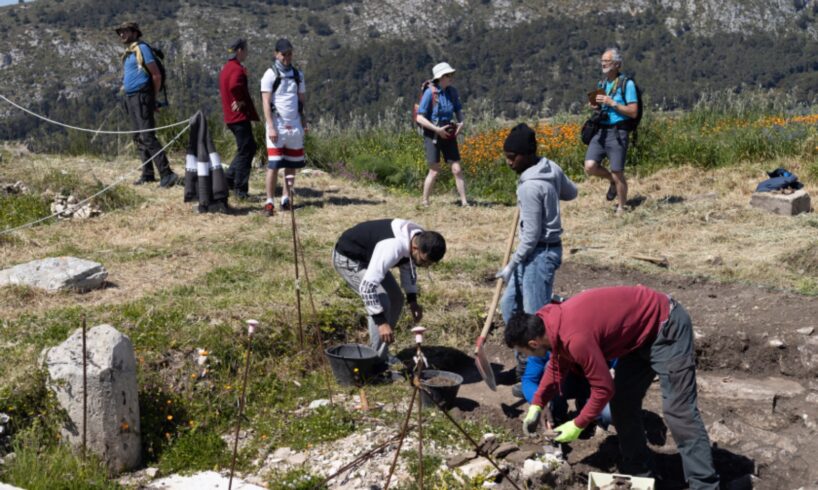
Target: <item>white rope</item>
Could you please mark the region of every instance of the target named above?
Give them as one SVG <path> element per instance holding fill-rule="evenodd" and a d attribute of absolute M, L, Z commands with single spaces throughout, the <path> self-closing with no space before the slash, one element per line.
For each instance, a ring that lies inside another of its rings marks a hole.
<path fill-rule="evenodd" d="M 158 155 L 162 153 L 168 148 L 190 128 L 191 121 L 186 121 L 187 126 L 180 131 L 174 138 L 161 149 L 147 160 L 137 167 L 130 170 L 123 174 L 111 184 L 98 192 L 80 201 L 73 206 L 77 209 L 97 196 L 101 195 L 117 185 L 129 175 L 135 171 L 140 169 L 154 160 Z M 66 211 L 54 213 L 50 215 L 16 227 L 0 231 L 0 236 L 6 235 L 19 230 L 31 227 L 37 224 L 56 217 Z"/>
<path fill-rule="evenodd" d="M 182 121 L 164 126 L 141 130 L 119 131 L 94 130 L 70 125 L 56 121 L 34 112 L 13 102 L 3 95 L 0 95 L 0 98 L 9 104 L 35 117 L 50 123 L 67 128 L 81 131 L 99 134 L 132 134 L 149 132 L 180 126 L 186 124 L 190 124 L 188 120 Z"/>

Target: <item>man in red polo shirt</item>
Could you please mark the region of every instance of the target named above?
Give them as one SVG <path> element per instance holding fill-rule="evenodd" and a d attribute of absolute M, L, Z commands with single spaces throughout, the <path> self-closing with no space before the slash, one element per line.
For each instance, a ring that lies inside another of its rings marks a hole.
<path fill-rule="evenodd" d="M 664 419 L 673 436 L 681 455 L 685 477 L 692 489 L 718 489 L 719 477 L 714 468 L 709 438 L 698 410 L 692 323 L 687 311 L 676 301 L 667 295 L 640 285 L 603 288 L 587 290 L 560 304 L 547 304 L 533 315 L 523 314 L 512 317 L 505 330 L 505 341 L 509 347 L 516 348 L 529 355 L 544 356 L 550 349 L 552 356 L 523 423 L 526 430 L 537 423 L 541 410 L 559 391 L 562 378 L 571 371 L 583 373 L 591 387 L 590 399 L 575 419 L 554 429 L 561 434 L 555 440 L 559 442 L 572 442 L 597 417 L 609 401 L 619 441 L 621 455 L 620 472 L 634 475 L 651 473 L 650 454 L 641 417 L 642 401 L 651 382 L 658 374 L 662 393 Z M 618 357 L 613 378 L 606 362 Z"/>
<path fill-rule="evenodd" d="M 228 185 L 234 192 L 235 196 L 240 199 L 247 199 L 249 190 L 249 181 L 252 165 L 252 160 L 258 148 L 253 136 L 251 122 L 260 120 L 255 108 L 248 89 L 248 82 L 246 69 L 242 64 L 247 57 L 247 43 L 245 39 L 239 38 L 232 42 L 228 49 L 229 58 L 220 72 L 219 82 L 224 120 L 236 139 L 237 149 L 236 155 L 226 173 Z"/>

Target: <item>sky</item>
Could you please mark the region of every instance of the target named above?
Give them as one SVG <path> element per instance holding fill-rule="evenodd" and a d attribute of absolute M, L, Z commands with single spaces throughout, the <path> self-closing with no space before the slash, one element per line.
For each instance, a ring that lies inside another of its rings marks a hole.
<path fill-rule="evenodd" d="M 19 3 L 18 0 L 0 0 L 0 6 L 15 4 Z M 33 0 L 26 0 L 27 3 Z"/>

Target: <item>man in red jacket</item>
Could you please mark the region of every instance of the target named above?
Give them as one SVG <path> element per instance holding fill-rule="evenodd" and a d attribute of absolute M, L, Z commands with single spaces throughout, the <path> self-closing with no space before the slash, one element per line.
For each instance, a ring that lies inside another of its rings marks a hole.
<path fill-rule="evenodd" d="M 252 160 L 258 148 L 253 136 L 251 122 L 260 120 L 256 111 L 248 89 L 248 82 L 246 68 L 241 64 L 247 57 L 247 43 L 245 39 L 239 38 L 232 42 L 228 49 L 229 58 L 220 73 L 219 84 L 224 120 L 236 139 L 237 152 L 226 174 L 228 185 L 235 192 L 235 196 L 240 199 L 247 199 L 249 190 L 249 181 L 252 165 Z"/>
<path fill-rule="evenodd" d="M 714 468 L 709 438 L 698 410 L 692 323 L 687 311 L 676 301 L 667 295 L 640 285 L 603 288 L 587 290 L 560 304 L 547 304 L 533 315 L 523 314 L 513 317 L 505 329 L 505 340 L 508 346 L 536 356 L 544 356 L 550 349 L 552 357 L 523 423 L 525 431 L 537 423 L 541 410 L 559 391 L 562 378 L 571 370 L 584 374 L 591 387 L 590 399 L 575 419 L 556 428 L 558 442 L 572 442 L 597 417 L 609 401 L 622 457 L 620 472 L 631 474 L 651 474 L 650 455 L 641 416 L 642 401 L 651 382 L 658 374 L 663 398 L 663 414 L 681 455 L 685 477 L 692 489 L 718 489 L 719 477 Z M 619 358 L 613 378 L 606 362 L 614 358 Z"/>

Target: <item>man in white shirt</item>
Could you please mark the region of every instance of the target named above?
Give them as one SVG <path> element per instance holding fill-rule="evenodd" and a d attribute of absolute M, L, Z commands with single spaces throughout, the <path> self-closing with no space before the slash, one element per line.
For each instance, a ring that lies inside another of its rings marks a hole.
<path fill-rule="evenodd" d="M 264 207 L 265 214 L 272 217 L 276 211 L 274 201 L 278 170 L 284 168 L 286 177 L 295 174 L 295 169 L 305 167 L 303 114 L 305 86 L 302 72 L 292 66 L 293 46 L 287 39 L 282 38 L 277 41 L 275 47 L 275 62 L 264 74 L 261 80 L 261 91 L 266 127 L 266 142 L 268 153 L 268 168 L 266 178 L 266 188 L 267 200 Z M 282 191 L 281 209 L 290 209 L 290 200 L 286 184 Z"/>
<path fill-rule="evenodd" d="M 446 250 L 446 240 L 437 232 L 425 230 L 415 223 L 400 219 L 381 219 L 361 223 L 345 231 L 340 237 L 333 250 L 333 266 L 351 288 L 361 296 L 367 312 L 370 345 L 385 362 L 388 358 L 387 344 L 394 342 L 394 329 L 401 314 L 404 303 L 401 287 L 406 294 L 406 298 L 414 323 L 422 320 L 422 309 L 417 302 L 418 293 L 416 267 L 427 267 L 442 260 Z M 400 287 L 390 271 L 394 266 L 400 269 Z"/>

